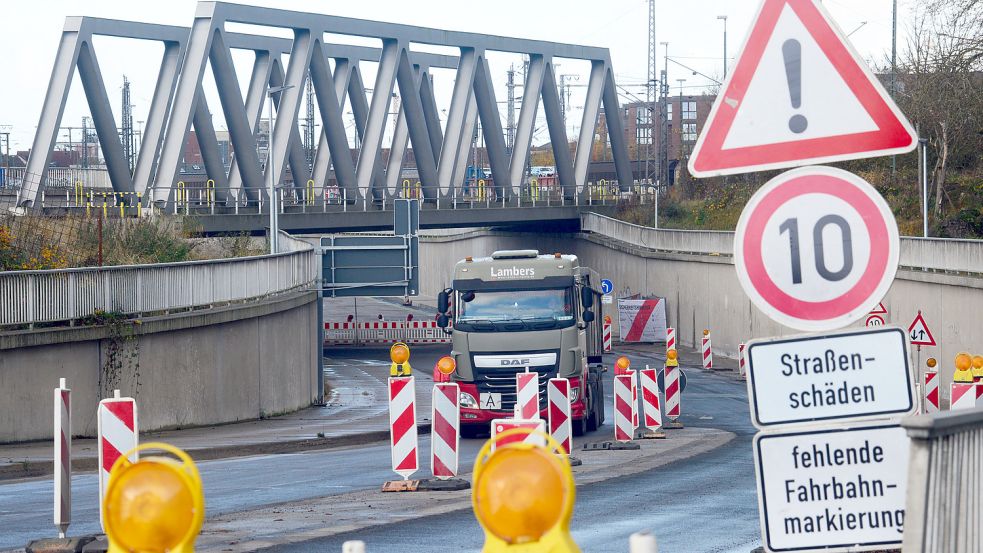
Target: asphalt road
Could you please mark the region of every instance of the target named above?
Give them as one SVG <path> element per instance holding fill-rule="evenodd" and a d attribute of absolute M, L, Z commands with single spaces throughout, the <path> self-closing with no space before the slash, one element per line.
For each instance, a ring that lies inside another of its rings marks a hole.
<path fill-rule="evenodd" d="M 731 373 L 709 374 L 693 370 L 683 400 L 683 422 L 688 425 L 718 428 L 736 433 L 739 438 L 710 453 L 646 473 L 581 487 L 573 523 L 575 537 L 585 551 L 625 551 L 629 533 L 645 528 L 654 528 L 660 541 L 660 552 L 749 551 L 759 540 L 750 439 L 754 432 L 749 420 L 745 388 Z M 204 484 L 208 515 L 230 513 L 278 503 L 377 488 L 381 482 L 392 477 L 388 447 L 384 443 L 358 447 L 284 455 L 268 455 L 201 462 L 199 466 Z M 477 550 L 482 542 L 480 528 L 468 510 L 396 525 L 379 526 L 349 535 L 292 546 L 281 551 L 339 551 L 345 539 L 361 539 L 369 543 L 369 551 L 427 552 Z M 33 538 L 53 536 L 51 520 L 52 484 L 47 478 L 0 485 L 0 549 L 21 547 Z M 74 508 L 70 535 L 98 533 L 97 477 L 91 472 L 73 477 Z M 411 359 L 423 387 L 435 361 L 445 351 L 439 347 L 415 348 Z M 333 364 L 355 363 L 357 359 L 378 358 L 385 350 L 328 351 Z M 462 470 L 468 470 L 483 440 L 463 440 L 461 458 Z M 607 425 L 595 435 L 611 435 L 611 372 L 605 374 Z M 635 367 L 658 362 L 651 358 L 631 356 Z M 429 447 L 429 438 L 423 438 L 420 445 L 422 466 Z"/>

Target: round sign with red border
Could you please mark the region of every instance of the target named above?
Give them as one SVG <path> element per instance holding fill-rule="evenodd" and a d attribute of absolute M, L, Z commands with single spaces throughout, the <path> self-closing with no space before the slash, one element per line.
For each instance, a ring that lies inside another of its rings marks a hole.
<path fill-rule="evenodd" d="M 773 320 L 791 328 L 812 331 L 824 331 L 843 327 L 867 315 L 885 296 L 893 281 L 898 266 L 899 240 L 896 221 L 887 204 L 870 184 L 852 173 L 831 167 L 805 167 L 783 173 L 769 182 L 754 194 L 743 211 L 735 235 L 734 255 L 739 280 L 753 303 Z"/>

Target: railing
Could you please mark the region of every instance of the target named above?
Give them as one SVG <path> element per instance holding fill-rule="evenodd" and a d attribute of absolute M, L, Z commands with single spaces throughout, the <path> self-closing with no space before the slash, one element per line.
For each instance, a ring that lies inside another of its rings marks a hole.
<path fill-rule="evenodd" d="M 983 409 L 978 408 L 973 410 L 945 412 L 908 418 L 901 422 L 911 440 L 903 543 L 903 551 L 907 553 L 975 553 L 983 550 L 983 470 Z"/>
<path fill-rule="evenodd" d="M 582 231 L 595 233 L 622 242 L 658 251 L 710 255 L 733 256 L 734 233 L 730 231 L 700 231 L 656 229 L 629 223 L 594 213 L 588 213 L 581 216 Z M 900 241 L 900 254 L 899 265 L 904 268 L 919 270 L 978 275 L 983 273 L 983 240 L 933 239 L 902 237 Z"/>
<path fill-rule="evenodd" d="M 45 174 L 43 188 L 48 189 L 69 189 L 79 186 L 98 189 L 102 191 L 112 191 L 112 186 L 106 168 L 49 168 Z M 0 180 L 0 189 L 20 189 L 25 180 L 36 182 L 41 182 L 41 177 L 35 173 L 26 174 L 26 169 L 22 167 L 11 167 L 2 169 L 3 174 Z"/>
<path fill-rule="evenodd" d="M 318 277 L 318 262 L 313 247 L 284 233 L 279 240 L 284 253 L 251 257 L 163 264 L 58 270 L 0 272 L 0 327 L 18 325 L 72 321 L 84 318 L 97 310 L 134 315 L 187 309 L 257 299 L 310 286 Z"/>

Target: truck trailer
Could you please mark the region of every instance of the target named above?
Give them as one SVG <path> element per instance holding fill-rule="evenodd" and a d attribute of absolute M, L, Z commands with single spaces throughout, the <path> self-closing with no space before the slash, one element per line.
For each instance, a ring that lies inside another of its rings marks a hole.
<path fill-rule="evenodd" d="M 452 336 L 452 353 L 456 367 L 450 379 L 460 385 L 461 433 L 463 437 L 475 437 L 488 431 L 491 420 L 512 417 L 516 398 L 516 373 L 528 370 L 539 373 L 540 417 L 547 418 L 546 386 L 549 378 L 560 377 L 570 379 L 572 427 L 576 436 L 594 430 L 604 423 L 602 345 L 601 325 L 594 311 L 600 304 L 600 280 L 596 272 L 580 265 L 577 256 L 560 254 L 541 255 L 535 250 L 495 251 L 489 258 L 466 258 L 456 263 L 452 285 L 438 295 L 438 325 Z"/>

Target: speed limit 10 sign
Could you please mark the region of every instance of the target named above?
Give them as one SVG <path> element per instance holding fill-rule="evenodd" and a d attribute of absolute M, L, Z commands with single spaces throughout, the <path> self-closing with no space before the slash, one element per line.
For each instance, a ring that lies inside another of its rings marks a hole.
<path fill-rule="evenodd" d="M 736 230 L 734 252 L 739 280 L 754 304 L 775 321 L 793 328 L 810 331 L 832 330 L 858 320 L 872 310 L 885 295 L 892 284 L 898 265 L 899 243 L 897 224 L 887 204 L 870 184 L 852 173 L 829 167 L 805 167 L 782 173 L 756 192 L 743 211 Z"/>

